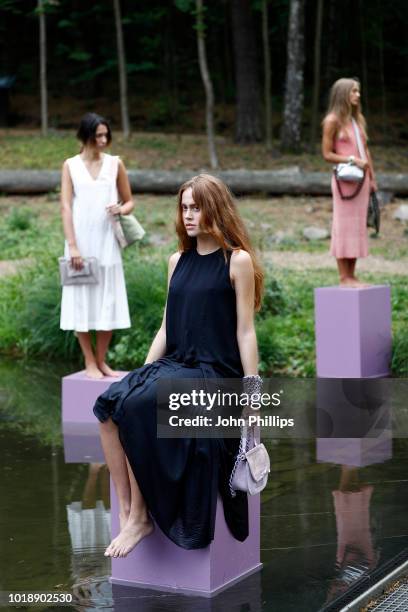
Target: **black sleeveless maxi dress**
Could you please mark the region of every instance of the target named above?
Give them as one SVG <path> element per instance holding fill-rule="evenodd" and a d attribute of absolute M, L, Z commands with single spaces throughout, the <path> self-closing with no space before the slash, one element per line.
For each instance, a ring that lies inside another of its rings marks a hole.
<path fill-rule="evenodd" d="M 150 513 L 161 530 L 176 544 L 186 549 L 205 548 L 214 537 L 217 494 L 221 494 L 226 522 L 232 534 L 237 540 L 242 541 L 248 536 L 247 494 L 238 492 L 234 499 L 230 495 L 228 482 L 239 443 L 237 439 L 209 439 L 191 438 L 175 439 L 157 438 L 156 399 L 158 378 L 234 378 L 243 376 L 236 335 L 237 320 L 235 291 L 231 284 L 229 270 L 231 252 L 227 252 L 226 262 L 223 249 L 202 256 L 193 248 L 182 253 L 171 278 L 168 294 L 166 316 L 166 352 L 163 358 L 132 371 L 122 380 L 112 384 L 97 400 L 93 411 L 101 422 L 111 417 L 118 427 L 120 439 Z"/>

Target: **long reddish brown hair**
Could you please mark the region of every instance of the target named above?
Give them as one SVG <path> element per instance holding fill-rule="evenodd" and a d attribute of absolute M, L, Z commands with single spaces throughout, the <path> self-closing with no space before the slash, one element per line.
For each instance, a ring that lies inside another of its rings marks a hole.
<path fill-rule="evenodd" d="M 226 250 L 245 250 L 251 257 L 254 269 L 255 291 L 254 308 L 258 311 L 261 306 L 264 282 L 264 275 L 250 240 L 244 224 L 239 214 L 231 193 L 228 188 L 220 179 L 208 174 L 200 174 L 185 182 L 179 189 L 176 224 L 176 229 L 179 241 L 179 250 L 183 252 L 196 247 L 196 238 L 189 237 L 184 226 L 182 211 L 182 197 L 185 190 L 192 188 L 192 195 L 194 202 L 201 210 L 201 217 L 200 226 L 214 238 L 223 250 L 226 258 Z"/>

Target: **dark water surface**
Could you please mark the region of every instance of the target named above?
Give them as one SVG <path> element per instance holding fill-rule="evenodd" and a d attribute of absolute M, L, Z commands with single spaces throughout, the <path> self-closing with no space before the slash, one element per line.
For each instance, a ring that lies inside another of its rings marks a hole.
<path fill-rule="evenodd" d="M 374 451 L 361 441 L 359 452 L 350 448 L 339 465 L 324 458 L 333 459 L 333 441 L 328 447 L 314 440 L 268 440 L 272 469 L 267 490 L 262 495 L 261 559 L 264 565 L 262 571 L 210 600 L 118 586 L 109 584 L 110 562 L 102 554 L 109 540 L 109 481 L 106 468 L 100 463 L 65 463 L 63 441 L 60 431 L 60 374 L 67 372 L 67 366 L 36 366 L 24 364 L 3 363 L 0 367 L 0 440 L 1 456 L 0 479 L 0 591 L 63 591 L 75 594 L 78 603 L 70 609 L 136 610 L 140 612 L 206 610 L 235 611 L 312 612 L 322 610 L 357 582 L 408 548 L 407 508 L 408 504 L 408 439 L 385 439 Z M 346 463 L 362 463 L 365 467 L 350 466 Z M 355 458 L 347 460 L 347 453 Z"/>

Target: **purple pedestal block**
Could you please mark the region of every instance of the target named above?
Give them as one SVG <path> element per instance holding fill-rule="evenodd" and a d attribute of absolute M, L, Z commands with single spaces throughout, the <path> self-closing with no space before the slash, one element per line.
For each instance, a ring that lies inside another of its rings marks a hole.
<path fill-rule="evenodd" d="M 101 394 L 114 382 L 116 382 L 125 376 L 128 372 L 121 372 L 120 378 L 105 377 L 100 380 L 96 380 L 86 377 L 84 371 L 80 371 L 62 378 L 62 419 L 63 423 L 95 423 L 97 420 L 93 413 L 93 407 L 96 399 Z"/>
<path fill-rule="evenodd" d="M 143 587 L 168 591 L 173 591 L 210 597 L 255 572 L 262 567 L 260 560 L 260 495 L 249 497 L 249 537 L 243 542 L 236 541 L 231 535 L 225 522 L 222 501 L 218 498 L 214 540 L 206 549 L 184 550 L 173 543 L 156 527 L 154 533 L 145 539 L 124 559 L 112 558 L 112 582 L 118 584 Z M 111 501 L 112 537 L 119 531 L 117 498 L 111 483 Z"/>
<path fill-rule="evenodd" d="M 316 443 L 316 449 L 317 461 L 357 467 L 362 467 L 378 463 L 382 463 L 392 458 L 392 439 L 391 432 L 383 432 L 385 433 L 375 438 L 317 438 Z"/>
<path fill-rule="evenodd" d="M 157 526 L 153 534 L 141 542 L 132 553 L 123 559 L 112 559 L 112 583 L 119 585 L 136 586 L 159 590 L 172 591 L 210 597 L 259 570 L 263 566 L 260 562 L 260 496 L 249 497 L 249 535 L 245 542 L 239 542 L 231 535 L 225 522 L 221 499 L 218 499 L 214 540 L 208 548 L 196 550 L 185 550 L 172 543 L 160 530 Z M 65 456 L 67 462 L 84 462 L 89 463 L 102 461 L 101 447 L 97 436 L 98 422 L 92 410 L 96 398 L 118 379 L 106 377 L 100 381 L 87 378 L 83 371 L 62 378 L 62 410 Z M 113 484 L 111 483 L 111 528 L 112 538 L 119 532 L 117 500 Z"/>
<path fill-rule="evenodd" d="M 318 377 L 331 378 L 363 378 L 387 376 L 389 372 L 389 364 L 391 352 L 391 318 L 390 287 L 381 285 L 358 289 L 335 287 L 315 288 L 315 297 L 316 365 Z"/>

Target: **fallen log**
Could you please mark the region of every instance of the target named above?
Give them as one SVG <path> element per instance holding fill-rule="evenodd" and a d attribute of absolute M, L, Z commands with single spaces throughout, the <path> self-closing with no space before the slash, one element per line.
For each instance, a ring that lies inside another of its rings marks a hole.
<path fill-rule="evenodd" d="M 269 194 L 308 195 L 330 195 L 330 187 L 331 175 L 325 172 L 307 172 L 296 167 L 279 170 L 227 170 L 214 173 L 224 180 L 235 194 L 242 195 L 261 193 Z M 38 194 L 51 192 L 59 189 L 60 179 L 60 172 L 47 170 L 0 170 L 0 193 L 11 194 Z M 129 178 L 134 193 L 144 193 L 175 194 L 182 183 L 192 177 L 197 171 L 184 170 L 176 171 L 144 170 L 129 170 Z M 390 192 L 400 196 L 408 196 L 408 174 L 396 173 L 378 173 L 377 178 L 379 189 Z"/>

